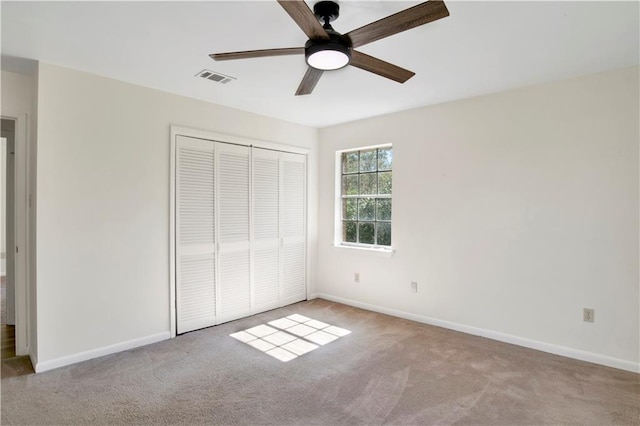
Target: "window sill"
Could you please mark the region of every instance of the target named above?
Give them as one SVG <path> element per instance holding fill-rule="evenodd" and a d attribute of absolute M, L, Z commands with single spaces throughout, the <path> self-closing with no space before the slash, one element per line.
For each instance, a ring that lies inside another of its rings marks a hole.
<path fill-rule="evenodd" d="M 357 246 L 346 245 L 338 244 L 333 244 L 334 249 L 343 250 L 354 253 L 360 253 L 368 255 L 372 255 L 389 258 L 395 254 L 396 250 L 392 248 L 387 249 L 385 248 L 373 248 Z"/>

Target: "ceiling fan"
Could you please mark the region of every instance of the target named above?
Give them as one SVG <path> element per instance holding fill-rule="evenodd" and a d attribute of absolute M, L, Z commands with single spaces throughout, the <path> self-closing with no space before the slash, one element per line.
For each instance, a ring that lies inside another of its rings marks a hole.
<path fill-rule="evenodd" d="M 304 0 L 279 0 L 277 1 L 309 38 L 304 47 L 269 49 L 209 54 L 215 61 L 238 59 L 301 54 L 304 52 L 308 68 L 296 92 L 296 96 L 310 94 L 324 71 L 336 70 L 351 65 L 398 82 L 403 83 L 412 77 L 415 73 L 353 49 L 378 40 L 448 16 L 449 12 L 442 0 L 430 0 L 351 31 L 343 35 L 335 31 L 330 23 L 339 17 L 339 5 L 332 1 L 321 1 L 315 4 L 313 13 Z"/>

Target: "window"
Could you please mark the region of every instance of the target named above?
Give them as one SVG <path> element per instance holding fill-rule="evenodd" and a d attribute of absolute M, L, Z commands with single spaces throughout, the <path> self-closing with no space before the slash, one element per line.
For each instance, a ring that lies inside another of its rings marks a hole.
<path fill-rule="evenodd" d="M 392 194 L 392 173 L 393 153 L 392 146 L 383 146 L 358 150 L 341 152 L 340 157 L 341 213 L 341 245 L 351 245 L 390 248 L 391 244 Z"/>

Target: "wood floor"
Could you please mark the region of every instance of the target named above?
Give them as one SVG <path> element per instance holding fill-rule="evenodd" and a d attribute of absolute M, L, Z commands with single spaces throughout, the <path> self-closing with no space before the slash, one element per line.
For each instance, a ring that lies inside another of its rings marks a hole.
<path fill-rule="evenodd" d="M 12 326 L 4 324 L 0 324 L 1 348 L 0 356 L 2 360 L 15 357 L 15 326 Z"/>

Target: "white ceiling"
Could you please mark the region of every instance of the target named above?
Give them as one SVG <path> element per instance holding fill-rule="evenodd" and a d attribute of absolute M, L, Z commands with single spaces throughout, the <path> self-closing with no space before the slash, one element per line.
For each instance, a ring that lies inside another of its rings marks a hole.
<path fill-rule="evenodd" d="M 306 69 L 303 55 L 215 62 L 207 54 L 231 51 L 303 46 L 307 38 L 275 0 L 269 1 L 148 2 L 2 2 L 2 55 L 38 60 L 310 126 L 321 127 L 417 107 L 639 64 L 640 2 L 521 2 L 447 1 L 449 17 L 364 46 L 358 50 L 416 72 L 415 76 L 403 85 L 353 67 L 325 73 L 311 95 L 295 97 L 294 93 Z M 332 24 L 337 31 L 344 33 L 419 3 L 415 1 L 340 1 L 341 17 Z M 195 77 L 204 68 L 236 77 L 234 82 L 224 85 Z"/>

